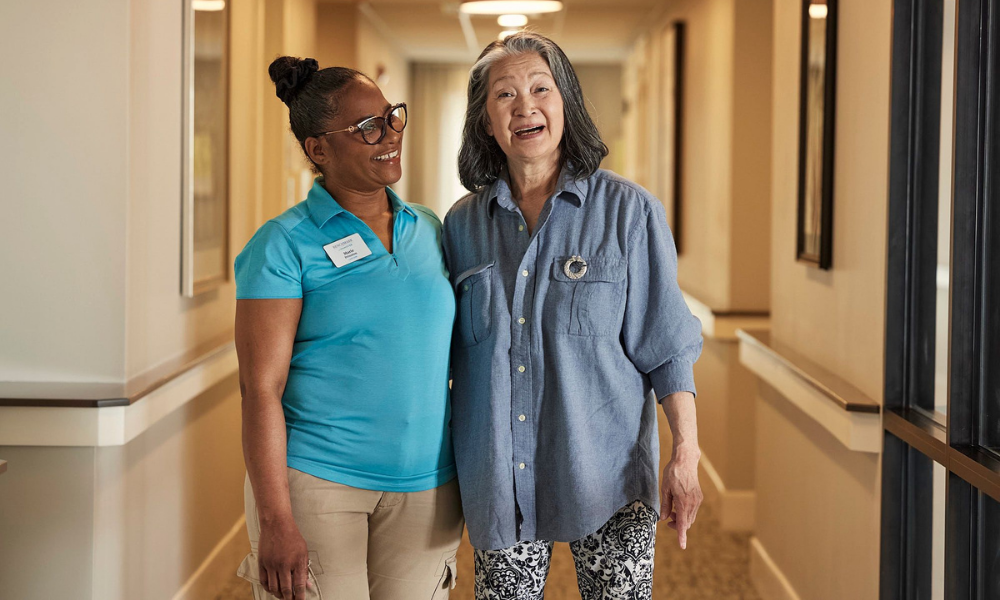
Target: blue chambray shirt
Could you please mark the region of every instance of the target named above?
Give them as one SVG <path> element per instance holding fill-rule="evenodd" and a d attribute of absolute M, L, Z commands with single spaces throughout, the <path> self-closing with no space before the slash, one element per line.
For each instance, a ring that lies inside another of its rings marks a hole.
<path fill-rule="evenodd" d="M 676 252 L 661 204 L 643 188 L 601 169 L 587 179 L 575 180 L 564 173 L 531 235 L 503 176 L 485 191 L 461 198 L 447 215 L 442 233 L 445 255 L 458 303 L 452 353 L 452 432 L 464 511 L 472 544 L 479 549 L 507 548 L 523 540 L 573 541 L 595 532 L 620 508 L 637 499 L 658 509 L 659 440 L 656 419 L 657 399 L 678 391 L 695 391 L 692 368 L 702 349 L 701 324 L 688 310 L 676 281 Z"/>

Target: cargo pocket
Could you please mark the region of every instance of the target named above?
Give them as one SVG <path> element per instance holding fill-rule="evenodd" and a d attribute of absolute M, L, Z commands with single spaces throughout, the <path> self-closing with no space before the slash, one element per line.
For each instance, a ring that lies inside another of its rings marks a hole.
<path fill-rule="evenodd" d="M 254 554 L 250 553 L 244 558 L 237 571 L 237 576 L 249 582 L 253 588 L 254 600 L 273 600 L 277 597 L 270 594 L 265 587 L 261 584 L 258 559 Z M 318 552 L 309 552 L 308 574 L 307 578 L 311 586 L 307 591 L 306 600 L 322 600 L 323 596 L 317 580 L 316 575 L 324 573 L 318 559 Z"/>
<path fill-rule="evenodd" d="M 447 558 L 438 583 L 431 600 L 443 600 L 448 598 L 451 590 L 455 588 L 457 577 L 457 561 L 455 555 Z"/>

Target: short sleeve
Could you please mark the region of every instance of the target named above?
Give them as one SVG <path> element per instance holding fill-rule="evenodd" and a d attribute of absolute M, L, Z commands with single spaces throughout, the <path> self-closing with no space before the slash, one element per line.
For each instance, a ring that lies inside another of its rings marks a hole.
<path fill-rule="evenodd" d="M 236 258 L 235 263 L 236 295 L 237 299 L 291 299 L 302 298 L 301 269 L 301 262 L 296 252 L 292 241 L 286 230 L 278 223 L 270 220 L 260 228 Z"/>

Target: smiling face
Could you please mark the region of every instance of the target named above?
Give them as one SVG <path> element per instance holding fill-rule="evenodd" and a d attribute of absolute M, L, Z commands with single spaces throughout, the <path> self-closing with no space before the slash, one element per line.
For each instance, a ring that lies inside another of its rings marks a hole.
<path fill-rule="evenodd" d="M 488 120 L 487 131 L 497 142 L 510 162 L 524 164 L 558 162 L 564 124 L 563 100 L 547 63 L 536 53 L 531 52 L 502 59 L 490 68 L 488 94 L 486 106 Z"/>
<path fill-rule="evenodd" d="M 366 144 L 360 131 L 334 133 L 306 140 L 306 149 L 327 180 L 336 182 L 339 186 L 362 192 L 377 190 L 397 182 L 401 176 L 401 146 L 403 134 L 386 126 L 386 134 L 379 143 L 372 145 Z M 370 81 L 358 79 L 347 85 L 340 93 L 341 106 L 337 115 L 327 126 L 328 131 L 336 131 L 356 125 L 368 117 L 385 115 L 390 106 L 378 87 Z"/>

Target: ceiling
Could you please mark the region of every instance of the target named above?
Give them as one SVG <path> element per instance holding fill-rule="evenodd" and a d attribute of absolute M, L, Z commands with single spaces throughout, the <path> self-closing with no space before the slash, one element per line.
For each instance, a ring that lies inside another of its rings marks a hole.
<path fill-rule="evenodd" d="M 359 5 L 360 11 L 386 38 L 394 40 L 399 49 L 411 60 L 429 62 L 472 62 L 483 48 L 504 29 L 498 25 L 495 16 L 464 15 L 459 13 L 457 0 L 435 2 L 426 0 L 367 0 Z M 666 0 L 563 0 L 564 10 L 551 15 L 530 16 L 527 28 L 553 38 L 574 62 L 599 63 L 614 63 L 623 61 L 644 23 L 649 22 L 662 10 Z"/>

